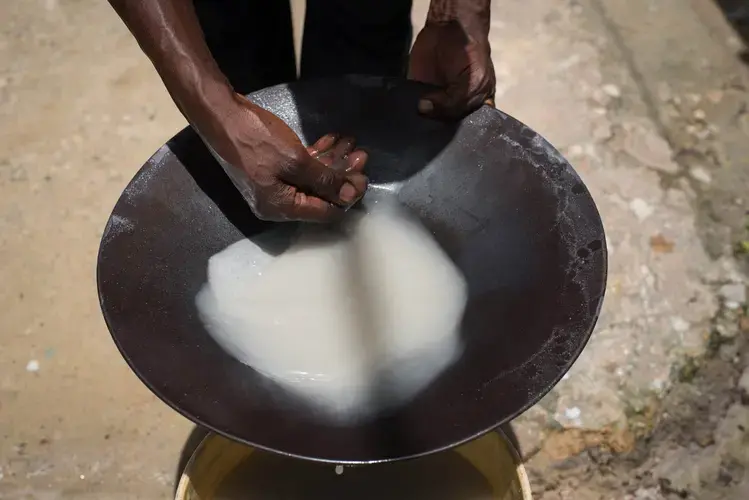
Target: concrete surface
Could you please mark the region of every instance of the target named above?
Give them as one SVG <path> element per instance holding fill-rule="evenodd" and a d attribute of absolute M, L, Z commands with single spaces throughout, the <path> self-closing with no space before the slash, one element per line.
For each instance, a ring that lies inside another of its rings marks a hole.
<path fill-rule="evenodd" d="M 748 443 L 747 352 L 746 281 L 740 267 L 747 257 L 733 251 L 747 235 L 749 121 L 746 68 L 738 58 L 744 45 L 711 0 L 502 0 L 494 4 L 492 38 L 498 81 L 497 105 L 543 134 L 571 160 L 597 200 L 607 229 L 610 257 L 609 287 L 603 314 L 590 345 L 567 377 L 542 402 L 513 423 L 539 499 L 749 498 Z M 0 499 L 125 499 L 169 498 L 180 450 L 192 426 L 145 390 L 121 360 L 100 317 L 94 282 L 95 250 L 108 213 L 123 187 L 145 159 L 184 124 L 151 67 L 107 4 L 101 0 L 5 0 L 0 6 L 0 280 L 0 459 Z M 416 1 L 414 18 L 423 19 L 426 1 Z"/>

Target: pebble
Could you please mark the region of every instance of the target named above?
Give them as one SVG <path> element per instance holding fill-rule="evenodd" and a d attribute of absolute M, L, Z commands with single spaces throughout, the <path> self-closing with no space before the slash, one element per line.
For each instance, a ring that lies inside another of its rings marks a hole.
<path fill-rule="evenodd" d="M 581 418 L 582 412 L 579 407 L 571 407 L 569 408 L 564 408 L 561 413 L 557 413 L 555 417 L 556 421 L 562 425 L 566 427 L 575 427 L 579 428 L 582 427 L 582 423 Z"/>
<path fill-rule="evenodd" d="M 696 138 L 701 139 L 699 140 L 704 140 L 710 137 L 712 134 L 711 130 L 708 128 L 701 128 L 694 134 Z"/>
<path fill-rule="evenodd" d="M 33 359 L 28 362 L 26 366 L 26 370 L 33 373 L 38 371 L 40 367 L 39 361 L 34 359 Z"/>
<path fill-rule="evenodd" d="M 744 371 L 738 382 L 738 386 L 745 394 L 749 394 L 749 367 L 747 367 Z"/>
<path fill-rule="evenodd" d="M 664 82 L 659 82 L 657 89 L 657 94 L 659 98 L 662 102 L 667 102 L 673 99 L 673 93 L 668 83 Z"/>
<path fill-rule="evenodd" d="M 649 489 L 639 488 L 633 493 L 635 494 L 624 496 L 625 500 L 659 500 L 663 498 L 659 493 L 657 489 Z"/>
<path fill-rule="evenodd" d="M 679 168 L 678 164 L 673 161 L 671 149 L 669 143 L 654 130 L 644 128 L 637 125 L 629 127 L 628 133 L 624 136 L 623 150 L 640 162 L 655 169 L 665 173 L 674 174 L 678 172 Z"/>
<path fill-rule="evenodd" d="M 659 379 L 655 379 L 651 382 L 650 386 L 654 391 L 658 392 L 662 392 L 666 385 L 666 381 L 662 379 L 658 378 Z"/>
<path fill-rule="evenodd" d="M 707 93 L 707 97 L 713 104 L 717 104 L 722 100 L 723 96 L 723 92 L 720 90 L 712 90 Z"/>
<path fill-rule="evenodd" d="M 581 414 L 581 410 L 576 407 L 571 408 L 565 409 L 564 413 L 566 418 L 572 420 L 580 418 Z"/>
<path fill-rule="evenodd" d="M 629 207 L 634 213 L 638 220 L 643 221 L 652 215 L 655 209 L 645 201 L 639 198 L 635 198 L 630 202 Z"/>
<path fill-rule="evenodd" d="M 602 89 L 605 94 L 613 98 L 617 98 L 621 97 L 621 92 L 618 86 L 617 86 L 613 84 L 607 84 L 602 86 Z"/>
<path fill-rule="evenodd" d="M 711 176 L 709 172 L 705 168 L 701 167 L 694 167 L 690 169 L 690 176 L 699 182 L 706 184 L 711 184 Z"/>
<path fill-rule="evenodd" d="M 726 45 L 731 48 L 734 49 L 738 50 L 743 48 L 743 43 L 739 37 L 733 35 L 726 38 Z"/>
<path fill-rule="evenodd" d="M 574 158 L 582 156 L 584 151 L 582 146 L 577 144 L 574 144 L 569 147 L 567 151 L 567 155 L 572 158 Z"/>
<path fill-rule="evenodd" d="M 734 309 L 738 307 L 730 307 L 728 303 L 734 303 L 740 305 L 746 303 L 746 286 L 742 283 L 729 283 L 720 287 L 719 294 L 726 302 L 726 306 Z"/>
<path fill-rule="evenodd" d="M 596 141 L 601 142 L 606 141 L 612 137 L 612 133 L 610 125 L 606 124 L 602 124 L 596 127 L 595 127 L 591 134 Z"/>
<path fill-rule="evenodd" d="M 687 321 L 680 317 L 676 316 L 671 318 L 671 324 L 673 329 L 678 332 L 684 332 L 689 329 L 690 325 Z"/>
<path fill-rule="evenodd" d="M 693 112 L 693 116 L 696 120 L 703 121 L 706 119 L 706 114 L 703 110 L 699 109 L 698 109 Z"/>
<path fill-rule="evenodd" d="M 728 339 L 736 337 L 738 333 L 737 329 L 731 327 L 720 323 L 715 326 L 715 330 L 720 337 Z"/>

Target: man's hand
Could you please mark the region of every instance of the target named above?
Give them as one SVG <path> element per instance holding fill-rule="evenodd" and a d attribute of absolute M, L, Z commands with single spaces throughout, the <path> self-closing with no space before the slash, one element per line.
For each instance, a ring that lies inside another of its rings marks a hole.
<path fill-rule="evenodd" d="M 330 221 L 340 216 L 346 207 L 357 201 L 366 190 L 367 180 L 361 173 L 367 158 L 364 152 L 354 150 L 354 140 L 325 136 L 309 149 L 304 147 L 297 136 L 282 120 L 234 92 L 206 45 L 192 2 L 188 0 L 109 0 L 158 71 L 176 105 L 215 153 L 223 160 L 247 174 L 250 206 L 259 218 L 267 220 L 298 220 L 322 222 Z"/>
<path fill-rule="evenodd" d="M 488 38 L 489 26 L 489 0 L 432 0 L 426 25 L 417 37 L 412 49 L 409 66 L 409 79 L 436 85 L 438 89 L 424 96 L 419 103 L 419 111 L 428 116 L 450 119 L 460 118 L 479 108 L 484 103 L 493 104 L 496 81 Z"/>
<path fill-rule="evenodd" d="M 296 220 L 326 222 L 340 217 L 346 208 L 362 197 L 367 187 L 367 179 L 361 172 L 367 159 L 366 153 L 356 149 L 352 138 L 340 138 L 332 133 L 322 137 L 311 147 L 305 148 L 295 133 L 279 118 L 239 95 L 235 95 L 233 107 L 223 111 L 217 126 L 206 127 L 214 132 L 206 134 L 207 141 L 221 158 L 247 175 L 250 189 L 248 202 L 256 215 L 263 220 L 284 221 Z M 196 123 L 197 129 L 201 130 L 200 124 Z"/>

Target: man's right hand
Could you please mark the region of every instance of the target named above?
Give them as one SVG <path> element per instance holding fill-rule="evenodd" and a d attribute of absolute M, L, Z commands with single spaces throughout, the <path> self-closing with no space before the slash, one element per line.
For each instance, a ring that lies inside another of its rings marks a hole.
<path fill-rule="evenodd" d="M 305 148 L 295 133 L 280 118 L 234 93 L 233 102 L 221 110 L 216 121 L 204 128 L 201 123 L 193 123 L 214 150 L 222 159 L 246 173 L 251 190 L 248 201 L 253 211 L 260 219 L 275 221 L 302 221 L 327 222 L 340 217 L 347 208 L 362 197 L 367 187 L 367 178 L 361 173 L 367 158 L 365 151 L 355 150 L 354 140 L 330 134 L 322 137 L 311 148 Z"/>
<path fill-rule="evenodd" d="M 326 135 L 309 149 L 304 147 L 298 137 L 282 120 L 234 92 L 206 45 L 202 31 L 191 0 L 109 0 L 154 65 L 179 109 L 219 157 L 247 174 L 250 188 L 249 204 L 260 219 L 277 221 L 296 220 L 326 222 L 341 216 L 345 209 L 363 196 L 368 181 L 361 172 L 367 157 L 363 151 L 355 151 L 353 141 Z"/>

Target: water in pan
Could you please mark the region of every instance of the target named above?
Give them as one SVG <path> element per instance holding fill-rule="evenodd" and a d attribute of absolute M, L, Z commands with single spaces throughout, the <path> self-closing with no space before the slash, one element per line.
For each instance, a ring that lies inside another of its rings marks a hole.
<path fill-rule="evenodd" d="M 308 401 L 319 413 L 342 423 L 372 416 L 379 410 L 401 404 L 422 390 L 461 353 L 459 328 L 466 299 L 466 285 L 463 277 L 428 232 L 395 204 L 379 202 L 362 211 L 350 212 L 342 225 L 332 228 L 309 226 L 302 228 L 289 248 L 277 256 L 251 240 L 241 240 L 209 259 L 207 282 L 196 298 L 199 313 L 209 333 L 228 353 Z"/>
<path fill-rule="evenodd" d="M 253 499 L 276 500 L 349 499 L 406 500 L 488 500 L 496 498 L 488 481 L 466 460 L 457 452 L 449 451 L 418 459 L 395 463 L 347 467 L 339 476 L 332 465 L 298 460 L 263 452 L 254 451 L 249 457 L 231 472 L 218 488 L 215 500 L 248 500 Z"/>

